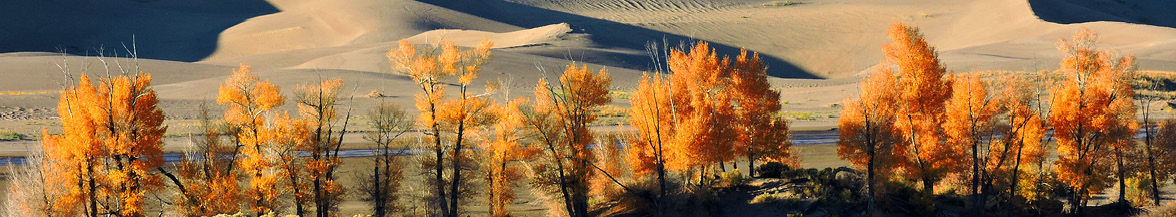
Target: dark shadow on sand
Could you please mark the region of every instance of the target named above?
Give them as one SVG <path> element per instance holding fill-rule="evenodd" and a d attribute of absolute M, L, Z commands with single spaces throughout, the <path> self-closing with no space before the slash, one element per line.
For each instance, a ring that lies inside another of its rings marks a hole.
<path fill-rule="evenodd" d="M 191 62 L 201 60 L 214 52 L 221 32 L 250 18 L 280 11 L 265 0 L 40 0 L 17 0 L 5 2 L 0 12 L 5 18 L 0 21 L 0 53 L 13 52 L 64 52 L 80 55 L 96 55 L 100 47 L 105 49 L 104 55 L 112 56 L 116 50 L 119 56 L 125 56 L 124 44 L 129 48 L 133 42 L 137 45 L 140 58 Z"/>
<path fill-rule="evenodd" d="M 1083 0 L 1079 1 L 1069 0 L 1028 0 L 1033 13 L 1044 21 L 1062 24 L 1070 24 L 1103 21 L 1122 22 L 1126 23 L 1150 25 L 1176 28 L 1176 6 L 1176 1 L 1166 0 Z"/>

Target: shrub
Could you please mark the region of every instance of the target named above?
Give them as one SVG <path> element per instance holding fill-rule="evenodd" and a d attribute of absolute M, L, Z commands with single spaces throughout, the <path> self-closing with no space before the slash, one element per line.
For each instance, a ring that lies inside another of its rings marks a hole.
<path fill-rule="evenodd" d="M 801 3 L 797 2 L 789 0 L 790 1 L 777 1 L 765 3 L 764 2 L 763 6 L 772 7 L 777 7 L 790 6 L 799 4 Z"/>
<path fill-rule="evenodd" d="M 758 173 L 760 178 L 782 178 L 783 173 L 787 171 L 792 170 L 788 166 L 779 162 L 769 162 L 764 164 L 763 164 L 756 168 L 757 175 Z"/>
<path fill-rule="evenodd" d="M 21 134 L 13 132 L 0 132 L 0 141 L 10 141 L 21 140 L 25 137 Z"/>
<path fill-rule="evenodd" d="M 1174 217 L 1176 217 L 1176 204 L 1170 203 L 1168 204 L 1163 206 L 1164 208 L 1153 214 L 1149 215 L 1150 216 Z"/>
<path fill-rule="evenodd" d="M 384 95 L 378 91 L 374 89 L 366 95 L 366 97 L 371 98 L 378 98 L 385 97 L 385 95 Z"/>
<path fill-rule="evenodd" d="M 1137 176 L 1126 179 L 1127 188 L 1126 191 L 1128 200 L 1133 204 L 1151 204 L 1153 198 L 1151 190 L 1151 184 L 1149 175 L 1145 173 L 1142 173 Z M 1158 183 L 1161 189 L 1165 187 L 1164 183 Z"/>
<path fill-rule="evenodd" d="M 765 192 L 753 198 L 750 202 L 752 204 L 766 204 L 775 203 L 783 200 L 787 197 L 782 193 L 773 193 Z"/>
<path fill-rule="evenodd" d="M 787 170 L 783 172 L 780 176 L 780 178 L 794 179 L 805 178 L 809 177 L 807 170 L 801 169 L 798 169 L 794 170 Z"/>
<path fill-rule="evenodd" d="M 748 180 L 748 178 L 741 173 L 738 169 L 736 169 L 731 171 L 725 172 L 721 174 L 721 186 L 728 188 L 741 186 L 745 185 Z"/>

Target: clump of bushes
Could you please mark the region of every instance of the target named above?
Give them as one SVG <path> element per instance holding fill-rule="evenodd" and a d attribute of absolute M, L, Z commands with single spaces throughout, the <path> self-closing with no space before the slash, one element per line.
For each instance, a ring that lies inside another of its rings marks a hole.
<path fill-rule="evenodd" d="M 777 162 L 768 162 L 757 167 L 756 172 L 760 178 L 782 178 L 782 174 L 786 171 L 792 170 L 787 165 Z"/>
<path fill-rule="evenodd" d="M 0 132 L 0 141 L 11 141 L 22 140 L 26 138 L 21 134 L 13 132 Z"/>
<path fill-rule="evenodd" d="M 784 193 L 774 192 L 765 192 L 753 198 L 750 202 L 752 204 L 766 204 L 775 203 L 783 200 L 787 198 Z"/>
<path fill-rule="evenodd" d="M 720 186 L 725 188 L 729 188 L 742 186 L 746 184 L 749 180 L 749 178 L 745 176 L 737 169 L 731 171 L 725 172 L 721 174 Z"/>

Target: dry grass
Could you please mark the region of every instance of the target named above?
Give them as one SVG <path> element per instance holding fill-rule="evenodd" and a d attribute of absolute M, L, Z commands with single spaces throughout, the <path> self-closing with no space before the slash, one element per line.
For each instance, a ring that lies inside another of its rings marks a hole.
<path fill-rule="evenodd" d="M 40 95 L 52 93 L 51 91 L 9 91 L 5 92 L 0 92 L 0 96 L 14 96 L 33 95 Z"/>

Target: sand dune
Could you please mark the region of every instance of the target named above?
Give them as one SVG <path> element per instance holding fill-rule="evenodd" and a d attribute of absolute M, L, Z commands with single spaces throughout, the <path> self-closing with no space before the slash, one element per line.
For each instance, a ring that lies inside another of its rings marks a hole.
<path fill-rule="evenodd" d="M 86 63 L 91 73 L 96 72 L 96 58 L 50 54 L 63 48 L 72 55 L 95 54 L 101 46 L 107 55 L 127 56 L 122 45 L 135 37 L 142 70 L 153 73 L 159 94 L 176 108 L 165 108 L 169 113 L 186 114 L 200 100 L 215 98 L 215 88 L 240 62 L 252 65 L 256 73 L 291 90 L 300 83 L 335 78 L 356 82 L 353 95 L 365 95 L 373 90 L 390 97 L 355 100 L 364 106 L 381 101 L 408 102 L 415 89 L 402 75 L 392 74 L 384 53 L 404 37 L 418 44 L 445 38 L 470 47 L 483 38 L 494 40 L 496 60 L 488 66 L 481 80 L 512 80 L 512 96 L 526 96 L 539 77 L 555 77 L 563 66 L 573 61 L 611 69 L 618 92 L 630 90 L 641 73 L 653 66 L 645 52 L 648 42 L 667 42 L 672 46 L 693 40 L 710 40 L 720 53 L 733 54 L 741 47 L 760 53 L 768 61 L 772 84 L 783 92 L 785 110 L 819 116 L 815 121 L 798 121 L 794 124 L 815 129 L 832 127 L 840 100 L 858 93 L 857 82 L 882 59 L 880 45 L 885 42 L 887 25 L 897 21 L 918 25 L 952 71 L 993 70 L 1037 71 L 1056 68 L 1060 54 L 1055 49 L 1058 38 L 1066 37 L 1081 28 L 1090 28 L 1103 34 L 1100 46 L 1138 57 L 1141 69 L 1176 71 L 1176 17 L 1169 13 L 1176 3 L 1157 0 L 1100 0 L 1079 2 L 1056 0 L 996 0 L 974 1 L 903 0 L 856 1 L 846 0 L 743 1 L 739 0 L 609 0 L 589 1 L 567 0 L 219 0 L 119 0 L 100 3 L 76 0 L 18 1 L 0 9 L 0 13 L 13 18 L 0 20 L 0 53 L 0 74 L 13 79 L 0 79 L 0 92 L 22 93 L 0 96 L 0 104 L 49 112 L 62 79 L 55 64 L 67 60 L 78 73 Z M 22 117 L 50 118 L 52 112 Z"/>
<path fill-rule="evenodd" d="M 503 33 L 499 33 L 471 30 L 441 29 L 426 32 L 407 38 L 408 41 L 417 44 L 422 44 L 438 41 L 442 39 L 446 39 L 452 41 L 458 46 L 471 47 L 477 46 L 480 40 L 486 39 L 494 42 L 493 48 L 506 48 L 526 46 L 539 45 L 545 42 L 556 40 L 572 31 L 567 23 L 559 23 L 525 30 Z"/>

